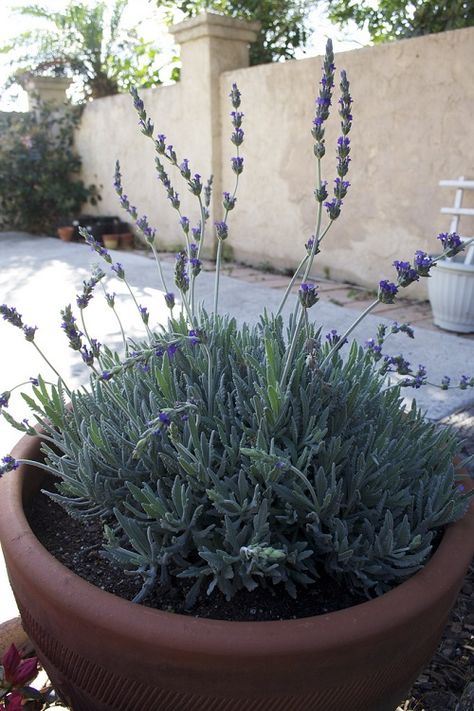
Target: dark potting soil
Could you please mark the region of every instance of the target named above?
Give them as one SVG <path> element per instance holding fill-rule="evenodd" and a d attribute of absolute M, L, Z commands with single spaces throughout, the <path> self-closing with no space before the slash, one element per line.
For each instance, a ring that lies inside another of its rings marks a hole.
<path fill-rule="evenodd" d="M 191 583 L 180 582 L 171 589 L 156 587 L 141 604 L 157 609 L 204 618 L 239 621 L 264 621 L 301 618 L 337 611 L 366 601 L 365 597 L 352 595 L 329 577 L 322 577 L 310 587 L 300 589 L 296 600 L 290 597 L 281 585 L 249 592 L 245 590 L 240 591 L 228 602 L 219 591 L 214 591 L 208 596 L 204 590 L 191 610 L 185 609 L 185 597 Z M 127 575 L 101 555 L 102 529 L 99 521 L 86 521 L 70 518 L 65 510 L 45 495 L 37 495 L 27 510 L 27 515 L 31 528 L 42 545 L 57 559 L 70 570 L 97 587 L 131 601 L 141 589 L 141 577 Z"/>

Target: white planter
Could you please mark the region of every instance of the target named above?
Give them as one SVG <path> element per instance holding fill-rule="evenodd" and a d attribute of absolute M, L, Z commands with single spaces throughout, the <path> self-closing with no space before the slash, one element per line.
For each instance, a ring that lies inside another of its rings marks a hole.
<path fill-rule="evenodd" d="M 466 333 L 474 332 L 474 264 L 463 264 L 464 255 L 459 255 L 451 260 L 444 259 L 437 262 L 437 266 L 431 270 L 431 276 L 428 280 L 428 292 L 433 314 L 434 323 L 441 328 L 451 331 Z"/>

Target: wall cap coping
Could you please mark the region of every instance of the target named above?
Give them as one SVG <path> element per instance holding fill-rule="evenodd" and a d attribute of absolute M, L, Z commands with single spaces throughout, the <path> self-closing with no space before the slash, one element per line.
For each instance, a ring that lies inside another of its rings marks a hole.
<path fill-rule="evenodd" d="M 237 41 L 246 43 L 250 43 L 255 41 L 261 26 L 259 22 L 251 22 L 244 20 L 230 17 L 212 12 L 206 11 L 198 16 L 187 19 L 170 27 L 169 30 L 170 34 L 174 35 L 177 44 L 183 44 L 187 42 L 205 37 L 214 37 L 231 41 Z"/>
<path fill-rule="evenodd" d="M 56 89 L 59 91 L 65 91 L 71 85 L 72 79 L 64 77 L 28 76 L 24 82 L 25 89 L 50 89 Z"/>

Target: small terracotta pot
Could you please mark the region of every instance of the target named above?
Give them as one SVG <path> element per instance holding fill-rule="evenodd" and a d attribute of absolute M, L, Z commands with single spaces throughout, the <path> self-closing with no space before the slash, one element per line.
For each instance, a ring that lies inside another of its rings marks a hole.
<path fill-rule="evenodd" d="M 116 234 L 104 234 L 102 237 L 103 243 L 105 248 L 108 249 L 117 249 L 119 245 L 119 236 Z"/>
<path fill-rule="evenodd" d="M 65 226 L 57 228 L 57 233 L 61 240 L 68 242 L 72 241 L 74 233 L 74 227 L 72 226 Z"/>
<path fill-rule="evenodd" d="M 118 235 L 120 248 L 129 251 L 133 249 L 134 245 L 134 237 L 132 233 L 122 233 Z"/>
<path fill-rule="evenodd" d="M 24 464 L 0 480 L 0 536 L 11 582 L 26 631 L 55 688 L 74 711 L 194 711 L 393 711 L 433 654 L 474 552 L 474 501 L 463 519 L 448 527 L 439 546 L 424 569 L 386 595 L 345 610 L 309 618 L 269 622 L 231 622 L 202 619 L 164 612 L 133 604 L 89 584 L 64 567 L 42 547 L 30 529 L 22 505 L 35 495 L 44 480 L 44 472 Z M 13 457 L 40 461 L 40 439 L 25 436 L 13 451 Z"/>

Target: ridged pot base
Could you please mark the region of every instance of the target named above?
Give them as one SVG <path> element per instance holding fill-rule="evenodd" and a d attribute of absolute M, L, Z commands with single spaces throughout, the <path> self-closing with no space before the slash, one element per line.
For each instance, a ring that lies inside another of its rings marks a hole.
<path fill-rule="evenodd" d="M 434 652 L 444 626 L 474 552 L 474 503 L 466 517 L 448 528 L 435 554 L 424 569 L 394 590 L 377 599 L 338 612 L 303 619 L 269 622 L 230 622 L 193 618 L 138 606 L 96 588 L 66 569 L 43 548 L 27 525 L 22 503 L 37 492 L 43 476 L 40 470 L 23 465 L 0 480 L 0 536 L 14 593 L 21 612 L 23 625 L 53 683 L 73 711 L 309 711 L 393 711 Z M 39 438 L 23 437 L 12 454 L 19 459 L 38 459 Z"/>

